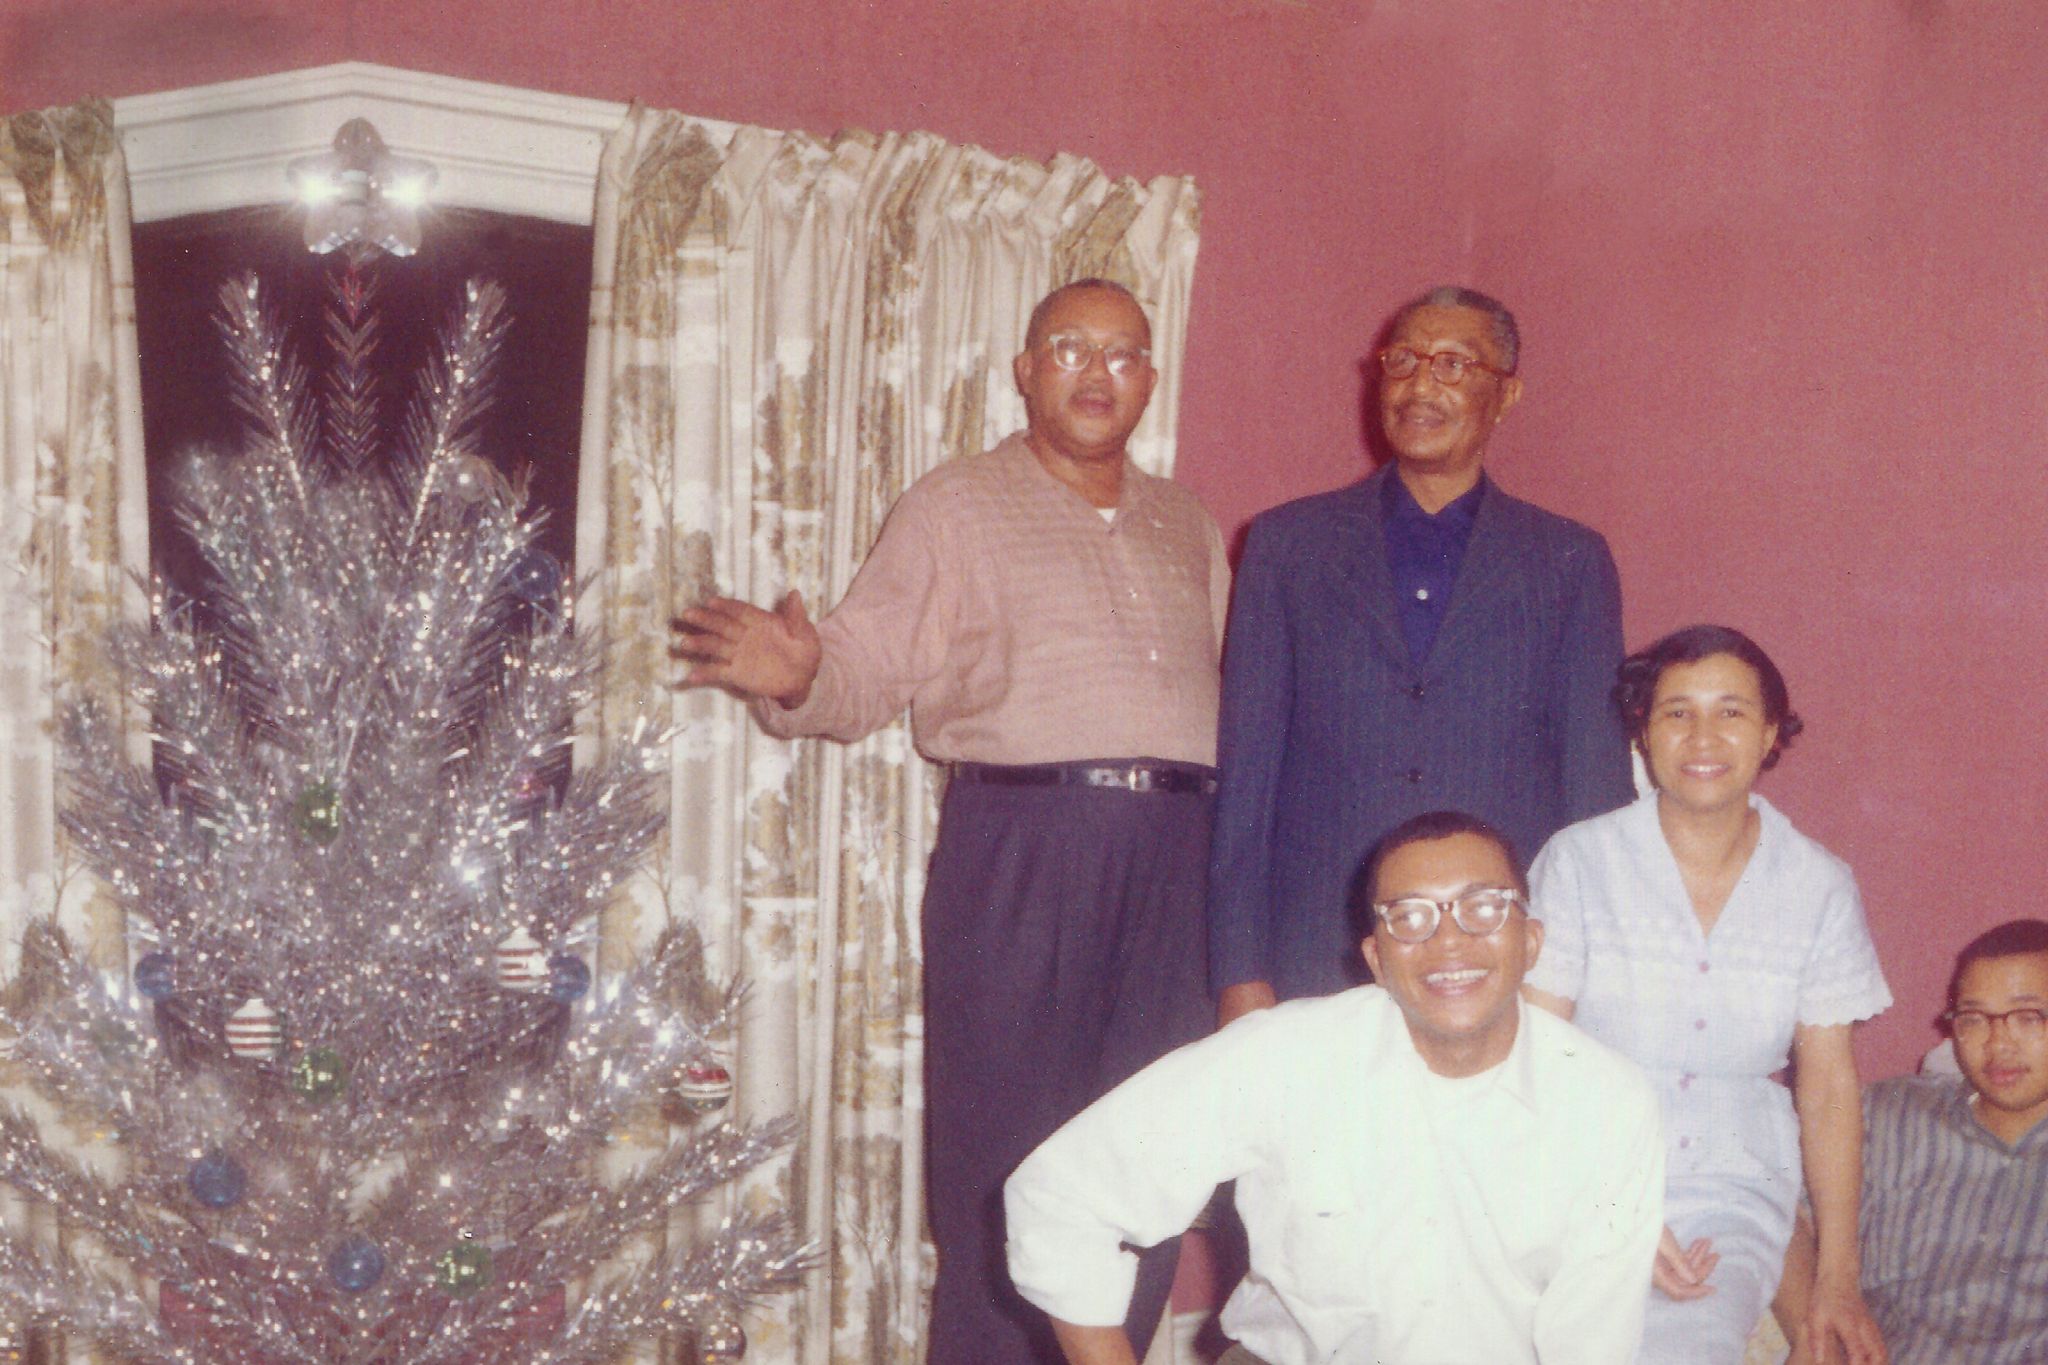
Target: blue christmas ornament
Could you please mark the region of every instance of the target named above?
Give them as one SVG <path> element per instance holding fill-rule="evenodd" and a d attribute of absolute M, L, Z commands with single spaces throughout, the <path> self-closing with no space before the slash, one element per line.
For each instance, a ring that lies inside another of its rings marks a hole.
<path fill-rule="evenodd" d="M 362 1293 L 376 1284 L 386 1269 L 386 1258 L 378 1246 L 368 1238 L 356 1236 L 345 1240 L 335 1247 L 327 1262 L 327 1271 L 337 1287 L 350 1294 Z"/>
<path fill-rule="evenodd" d="M 247 1175 L 241 1164 L 219 1150 L 209 1152 L 192 1165 L 188 1173 L 187 1182 L 193 1197 L 204 1206 L 218 1210 L 230 1207 L 241 1200 L 247 1188 Z"/>
<path fill-rule="evenodd" d="M 562 586 L 565 576 L 563 567 L 555 557 L 538 547 L 529 547 L 513 563 L 506 573 L 506 581 L 513 594 L 526 604 L 551 610 Z"/>
<path fill-rule="evenodd" d="M 152 952 L 138 959 L 133 970 L 135 988 L 144 997 L 153 1000 L 163 999 L 171 994 L 174 988 L 172 965 L 169 955 L 161 952 Z"/>
<path fill-rule="evenodd" d="M 552 998 L 567 1003 L 579 999 L 587 993 L 591 983 L 591 973 L 587 964 L 579 957 L 569 954 L 555 954 L 548 959 L 549 979 L 547 989 Z"/>

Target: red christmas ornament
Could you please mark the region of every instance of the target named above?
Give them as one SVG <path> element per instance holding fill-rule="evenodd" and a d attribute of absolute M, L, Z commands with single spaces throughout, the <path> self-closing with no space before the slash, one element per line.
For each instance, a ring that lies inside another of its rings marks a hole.
<path fill-rule="evenodd" d="M 685 1067 L 676 1089 L 677 1099 L 689 1112 L 699 1116 L 713 1112 L 729 1102 L 734 1086 L 730 1073 L 723 1067 L 714 1063 L 694 1063 Z"/>
<path fill-rule="evenodd" d="M 282 1032 L 277 1013 L 260 997 L 251 997 L 231 1015 L 225 1026 L 226 1039 L 231 1050 L 237 1057 L 252 1060 L 267 1060 L 276 1057 L 282 1045 Z"/>
<path fill-rule="evenodd" d="M 524 928 L 515 930 L 498 943 L 495 950 L 496 978 L 499 985 L 506 989 L 525 992 L 537 991 L 545 988 L 549 980 L 547 957 L 541 946 Z"/>

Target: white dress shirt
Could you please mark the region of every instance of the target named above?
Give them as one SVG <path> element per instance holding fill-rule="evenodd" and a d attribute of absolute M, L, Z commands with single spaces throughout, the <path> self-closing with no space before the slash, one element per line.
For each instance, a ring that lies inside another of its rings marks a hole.
<path fill-rule="evenodd" d="M 1634 1065 L 1547 1013 L 1522 1006 L 1515 1045 L 1505 1062 L 1475 1077 L 1449 1081 L 1426 1069 L 1395 1001 L 1377 986 L 1259 1011 L 1154 1063 L 1070 1121 L 1024 1162 L 1006 1186 L 1011 1277 L 1024 1297 L 1056 1318 L 1085 1326 L 1122 1323 L 1136 1259 L 1122 1244 L 1146 1246 L 1185 1230 L 1219 1182 L 1232 1179 L 1250 1243 L 1250 1270 L 1223 1310 L 1224 1331 L 1272 1365 L 1628 1365 L 1637 1349 L 1654 1251 L 1663 1221 L 1663 1142 L 1655 1095 Z"/>

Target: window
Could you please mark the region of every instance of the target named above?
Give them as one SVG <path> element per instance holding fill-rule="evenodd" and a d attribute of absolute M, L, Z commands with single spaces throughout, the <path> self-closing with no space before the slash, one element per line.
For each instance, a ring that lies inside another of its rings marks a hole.
<path fill-rule="evenodd" d="M 496 370 L 496 401 L 486 419 L 482 450 L 507 474 L 530 471 L 533 507 L 548 512 L 540 543 L 566 565 L 573 563 L 575 494 L 591 269 L 591 233 L 589 227 L 477 210 L 448 210 L 428 217 L 419 254 L 407 258 L 377 257 L 359 272 L 373 287 L 378 339 L 372 357 L 385 450 L 395 443 L 435 337 L 458 307 L 464 280 L 481 276 L 506 289 L 512 323 Z M 195 447 L 238 449 L 245 421 L 231 401 L 227 358 L 214 323 L 221 283 L 253 270 L 320 394 L 319 379 L 331 366 L 324 319 L 333 302 L 333 283 L 349 268 L 343 253 L 315 257 L 304 248 L 298 215 L 273 206 L 190 215 L 135 225 L 133 239 L 145 446 L 149 467 L 152 558 L 182 587 L 197 589 L 192 551 L 170 525 L 165 484 L 178 459 Z"/>

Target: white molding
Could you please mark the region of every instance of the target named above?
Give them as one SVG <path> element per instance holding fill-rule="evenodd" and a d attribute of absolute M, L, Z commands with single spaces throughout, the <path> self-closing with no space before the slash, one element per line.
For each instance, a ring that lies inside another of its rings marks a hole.
<path fill-rule="evenodd" d="M 592 220 L 596 171 L 605 139 L 621 124 L 629 106 L 355 62 L 269 76 L 118 99 L 113 107 L 128 166 L 133 217 L 136 222 L 289 201 L 285 165 L 295 157 L 327 150 L 338 127 L 351 117 L 368 117 L 393 152 L 428 159 L 439 169 L 435 203 L 588 225 Z M 729 134 L 732 125 L 705 122 L 707 134 Z"/>

